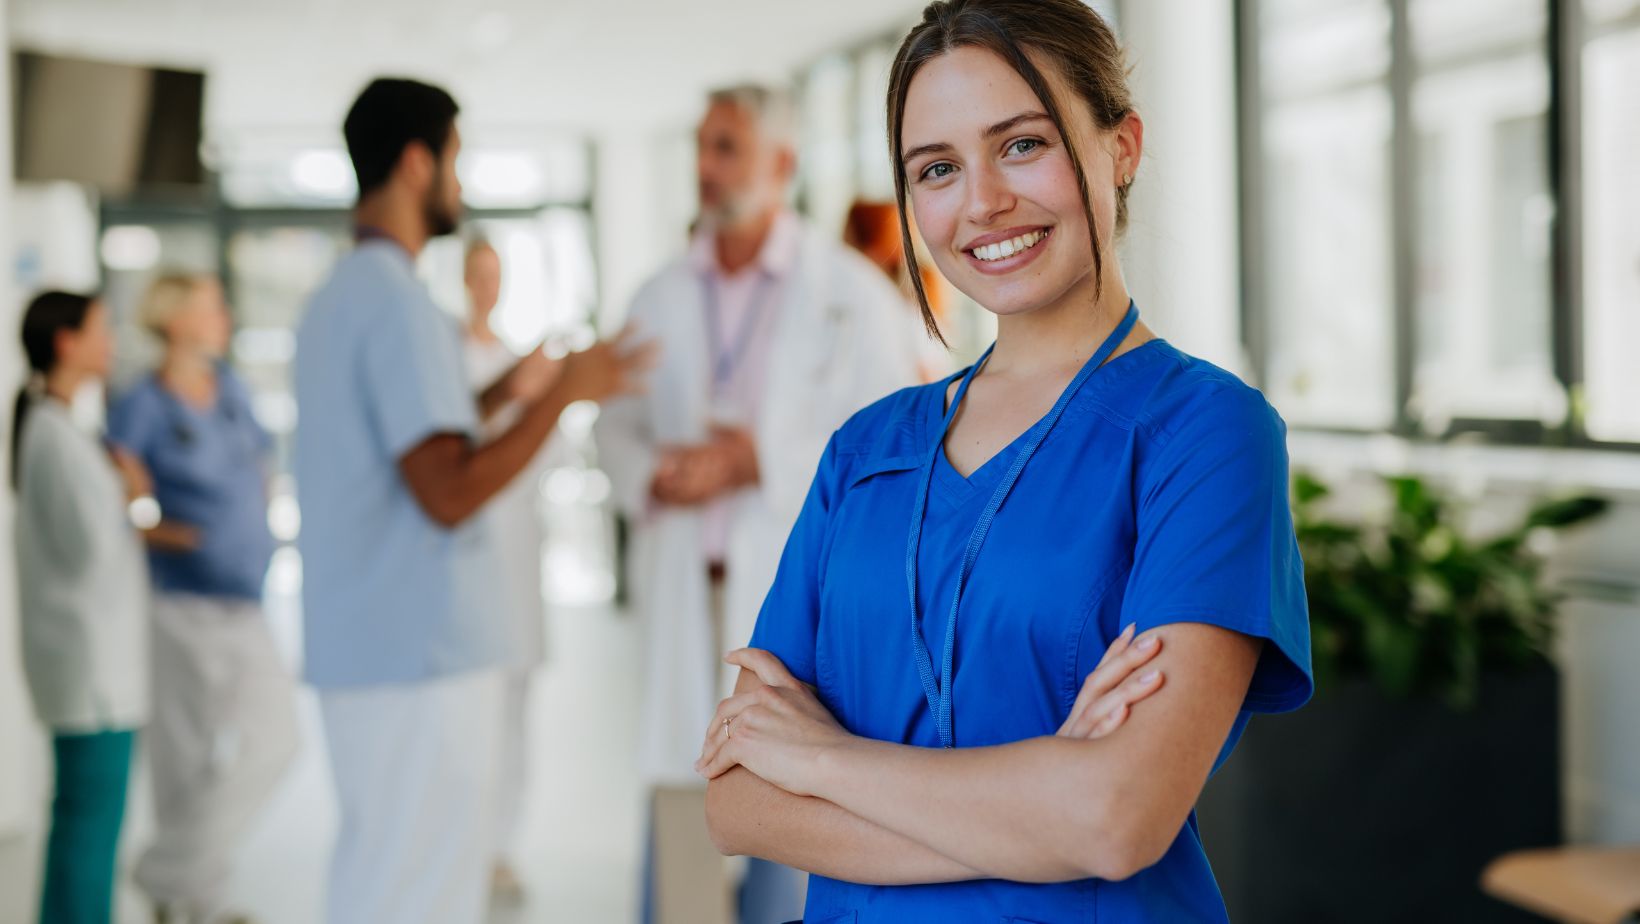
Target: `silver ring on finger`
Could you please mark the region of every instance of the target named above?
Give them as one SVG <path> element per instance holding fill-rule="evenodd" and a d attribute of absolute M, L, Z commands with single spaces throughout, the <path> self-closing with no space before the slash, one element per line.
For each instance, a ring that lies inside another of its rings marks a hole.
<path fill-rule="evenodd" d="M 726 736 L 726 738 L 732 738 L 732 727 L 731 725 L 732 719 L 726 717 L 722 722 L 722 726 Z"/>

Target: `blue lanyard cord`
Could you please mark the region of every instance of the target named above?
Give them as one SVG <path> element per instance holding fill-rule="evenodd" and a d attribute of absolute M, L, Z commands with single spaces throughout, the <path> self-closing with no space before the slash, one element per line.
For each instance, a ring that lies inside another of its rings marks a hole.
<path fill-rule="evenodd" d="M 721 311 L 716 275 L 710 272 L 705 275 L 706 317 L 710 350 L 713 356 L 713 381 L 716 387 L 724 387 L 730 384 L 740 363 L 748 349 L 765 311 L 764 303 L 774 278 L 766 273 L 761 275 L 748 306 L 746 315 L 726 352 L 721 344 Z"/>
<path fill-rule="evenodd" d="M 1023 470 L 1087 379 L 1100 368 L 1132 331 L 1138 320 L 1138 310 L 1131 302 L 1126 315 L 1068 385 L 1045 417 L 1033 427 L 976 523 L 965 550 L 948 615 L 939 681 L 934 677 L 931 657 L 918 622 L 918 556 L 933 469 L 947 433 L 972 381 L 990 357 L 994 343 L 965 374 L 946 413 L 936 440 L 919 472 L 907 551 L 906 570 L 910 597 L 912 645 L 920 678 L 944 748 L 954 748 L 952 717 L 953 664 L 957 617 L 965 585 L 992 523 Z"/>

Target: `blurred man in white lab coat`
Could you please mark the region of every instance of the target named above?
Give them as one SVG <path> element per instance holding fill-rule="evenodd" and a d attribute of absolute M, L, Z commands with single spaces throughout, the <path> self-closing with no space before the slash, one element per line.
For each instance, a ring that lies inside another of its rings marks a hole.
<path fill-rule="evenodd" d="M 692 768 L 718 699 L 730 683 L 720 655 L 745 644 L 830 433 L 861 406 L 918 380 L 911 344 L 918 332 L 883 274 L 833 237 L 805 227 L 785 203 L 796 165 L 791 104 L 783 92 L 742 85 L 712 94 L 696 140 L 701 222 L 686 255 L 661 270 L 633 299 L 630 320 L 660 346 L 661 359 L 646 395 L 609 404 L 596 428 L 600 457 L 633 530 L 628 567 L 633 603 L 647 630 L 640 767 L 654 794 L 645 916 L 658 923 L 730 920 L 731 892 L 704 823 L 705 786 Z M 754 859 L 741 897 L 748 921 L 794 919 L 802 915 L 802 875 Z"/>

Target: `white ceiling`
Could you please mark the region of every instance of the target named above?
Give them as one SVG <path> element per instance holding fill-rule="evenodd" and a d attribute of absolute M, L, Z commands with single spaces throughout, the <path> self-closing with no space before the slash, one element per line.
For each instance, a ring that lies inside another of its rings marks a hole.
<path fill-rule="evenodd" d="M 12 0 L 10 30 L 17 47 L 85 57 L 199 69 L 208 72 L 207 133 L 220 140 L 265 134 L 333 136 L 354 93 L 374 74 L 391 73 L 422 77 L 448 86 L 463 105 L 465 125 L 533 130 L 549 127 L 589 132 L 644 132 L 687 124 L 697 113 L 702 92 L 714 85 L 745 78 L 780 79 L 828 51 L 894 32 L 913 22 L 925 0 L 319 0 Z"/>

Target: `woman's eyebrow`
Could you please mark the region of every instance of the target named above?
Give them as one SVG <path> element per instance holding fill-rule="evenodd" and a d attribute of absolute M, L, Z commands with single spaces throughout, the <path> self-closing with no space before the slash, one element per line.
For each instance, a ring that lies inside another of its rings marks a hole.
<path fill-rule="evenodd" d="M 904 153 L 902 157 L 902 165 L 906 164 L 918 157 L 928 154 L 945 152 L 954 149 L 951 144 L 944 142 L 939 142 L 921 145 Z"/>
<path fill-rule="evenodd" d="M 988 139 L 1004 134 L 1025 123 L 1038 120 L 1050 120 L 1046 113 L 1039 111 L 1026 111 L 995 124 L 985 130 L 984 136 Z"/>
<path fill-rule="evenodd" d="M 1020 113 L 984 129 L 983 136 L 988 139 L 1004 134 L 1026 123 L 1040 120 L 1051 121 L 1047 115 L 1040 111 L 1029 111 Z M 902 157 L 902 164 L 908 163 L 918 157 L 930 154 L 947 152 L 953 149 L 952 145 L 946 142 L 937 142 L 918 146 L 904 153 Z"/>

